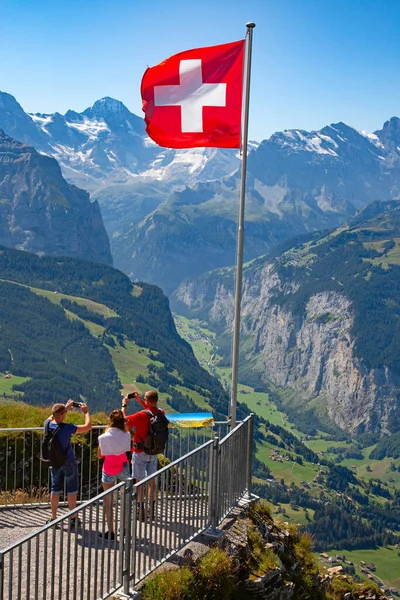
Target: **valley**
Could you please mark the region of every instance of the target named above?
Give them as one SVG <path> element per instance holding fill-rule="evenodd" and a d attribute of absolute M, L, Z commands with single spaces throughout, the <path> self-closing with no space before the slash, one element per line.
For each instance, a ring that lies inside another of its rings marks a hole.
<path fill-rule="evenodd" d="M 400 459 L 375 460 L 369 456 L 377 444 L 365 447 L 353 438 L 336 439 L 330 433 L 318 430 L 315 435 L 306 434 L 298 429 L 285 412 L 278 408 L 266 392 L 258 392 L 240 382 L 238 390 L 238 401 L 271 425 L 265 425 L 266 439 L 257 441 L 255 455 L 262 465 L 257 464 L 254 480 L 254 490 L 273 503 L 273 515 L 279 520 L 291 521 L 309 529 L 321 501 L 328 506 L 332 504 L 354 515 L 360 513 L 373 526 L 375 517 L 362 512 L 362 503 L 366 501 L 370 506 L 383 507 L 393 505 L 393 509 L 398 515 L 394 529 L 388 529 L 396 535 L 400 535 Z M 330 543 L 321 536 L 317 536 L 318 558 L 323 551 L 334 557 L 338 554 L 346 554 L 346 559 L 356 563 L 355 573 L 362 579 L 367 579 L 366 574 L 360 571 L 361 561 L 374 562 L 377 571 L 373 574 L 379 584 L 380 577 L 387 587 L 400 587 L 400 562 L 399 549 L 388 543 L 386 547 L 376 547 L 372 541 L 372 548 L 352 550 L 348 546 L 348 540 L 330 550 L 325 549 Z M 224 387 L 229 385 L 229 368 L 217 366 L 222 357 L 217 354 L 218 335 L 207 329 L 206 324 L 198 319 L 190 320 L 179 315 L 174 315 L 178 332 L 191 343 L 199 362 L 223 382 Z M 274 429 L 275 425 L 292 434 L 318 457 L 317 462 L 312 462 L 304 457 L 304 451 L 300 446 L 295 453 L 284 441 L 279 430 Z M 330 466 L 345 467 L 355 479 L 348 485 L 329 475 Z M 285 390 L 280 391 L 285 396 Z"/>
<path fill-rule="evenodd" d="M 161 151 L 147 142 L 142 122 L 117 100 L 105 97 L 81 113 L 27 115 L 11 95 L 0 93 L 5 112 L 0 112 L 4 169 L 15 168 L 12 191 L 5 185 L 1 202 L 4 219 L 0 251 L 0 426 L 41 423 L 49 405 L 72 396 L 87 401 L 102 424 L 109 410 L 120 403 L 121 394 L 155 388 L 159 392 L 160 406 L 168 412 L 212 411 L 217 420 L 225 419 L 228 411 L 229 367 L 238 187 L 238 156 L 229 150 Z M 254 492 L 271 502 L 276 519 L 293 521 L 311 532 L 317 554 L 354 553 L 355 575 L 364 578 L 359 566 L 369 552 L 377 552 L 375 581 L 398 586 L 396 545 L 400 543 L 400 502 L 399 401 L 400 394 L 398 278 L 400 238 L 398 189 L 398 118 L 393 118 L 371 137 L 340 122 L 312 132 L 296 130 L 280 132 L 252 147 L 248 158 L 249 182 L 246 215 L 246 234 L 238 418 L 255 413 Z M 28 205 L 17 173 L 21 164 L 33 183 L 27 192 L 35 201 Z M 57 237 L 60 215 L 66 212 L 68 224 L 62 239 Z M 47 234 L 35 221 L 45 211 Z M 168 294 L 176 317 L 172 318 L 168 299 L 157 285 Z M 71 182 L 92 192 L 92 200 Z M 112 261 L 128 275 L 109 266 Z M 17 218 L 18 227 L 6 225 Z M 23 145 L 5 134 L 32 145 Z"/>

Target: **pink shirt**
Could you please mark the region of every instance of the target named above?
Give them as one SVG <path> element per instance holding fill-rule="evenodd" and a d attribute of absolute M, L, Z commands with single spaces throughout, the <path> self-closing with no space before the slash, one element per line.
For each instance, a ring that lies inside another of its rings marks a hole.
<path fill-rule="evenodd" d="M 125 453 L 118 455 L 113 455 L 105 456 L 103 466 L 103 470 L 106 474 L 111 476 L 116 475 L 122 471 L 124 467 L 124 464 L 126 464 L 129 462 Z"/>

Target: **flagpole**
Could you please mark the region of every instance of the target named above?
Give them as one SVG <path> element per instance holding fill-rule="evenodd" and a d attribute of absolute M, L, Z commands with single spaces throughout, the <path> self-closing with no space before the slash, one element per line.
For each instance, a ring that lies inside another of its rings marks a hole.
<path fill-rule="evenodd" d="M 243 254 L 244 238 L 245 198 L 246 184 L 247 153 L 248 135 L 249 108 L 250 90 L 251 58 L 252 50 L 252 36 L 255 23 L 250 22 L 246 24 L 247 31 L 246 64 L 245 91 L 243 121 L 242 145 L 241 150 L 242 154 L 240 200 L 239 209 L 237 251 L 236 290 L 235 291 L 235 307 L 233 337 L 232 360 L 232 376 L 230 406 L 230 425 L 232 430 L 236 425 L 237 394 L 238 376 L 239 349 L 240 329 L 240 322 L 242 283 Z"/>

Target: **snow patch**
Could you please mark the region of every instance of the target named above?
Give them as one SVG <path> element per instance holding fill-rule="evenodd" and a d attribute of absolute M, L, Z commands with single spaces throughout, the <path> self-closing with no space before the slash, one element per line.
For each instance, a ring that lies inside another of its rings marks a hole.
<path fill-rule="evenodd" d="M 294 150 L 301 151 L 306 151 L 324 155 L 338 156 L 337 154 L 330 146 L 337 147 L 337 144 L 330 137 L 314 132 L 310 133 L 297 130 L 287 130 L 283 132 L 283 138 L 280 138 L 281 145 L 293 148 Z"/>
<path fill-rule="evenodd" d="M 336 148 L 338 148 L 338 145 L 335 140 L 334 141 L 331 137 L 318 133 L 319 137 L 328 143 L 333 145 Z"/>
<path fill-rule="evenodd" d="M 384 148 L 383 144 L 380 141 L 377 135 L 373 133 L 369 133 L 363 130 L 359 132 L 363 137 L 365 137 L 377 147 L 382 148 Z"/>
<path fill-rule="evenodd" d="M 42 128 L 46 125 L 52 121 L 53 116 L 51 115 L 44 115 L 32 114 L 28 113 L 32 120 L 36 123 Z"/>
<path fill-rule="evenodd" d="M 67 126 L 78 131 L 87 135 L 90 139 L 95 140 L 97 139 L 98 135 L 101 131 L 110 131 L 108 127 L 104 121 L 90 120 L 86 118 L 82 123 L 76 123 L 66 122 Z"/>

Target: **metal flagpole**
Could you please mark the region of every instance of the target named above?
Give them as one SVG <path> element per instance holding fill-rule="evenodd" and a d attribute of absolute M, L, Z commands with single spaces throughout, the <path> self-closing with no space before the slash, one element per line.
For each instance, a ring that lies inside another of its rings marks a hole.
<path fill-rule="evenodd" d="M 235 307 L 232 356 L 232 376 L 230 406 L 230 425 L 232 430 L 236 425 L 237 389 L 238 379 L 239 342 L 240 334 L 240 321 L 242 282 L 243 253 L 244 237 L 245 193 L 246 187 L 247 150 L 250 89 L 251 58 L 252 46 L 252 35 L 255 24 L 250 22 L 246 24 L 247 29 L 246 66 L 245 92 L 243 122 L 242 145 L 241 184 L 238 228 L 237 251 L 237 264 L 235 298 Z"/>

